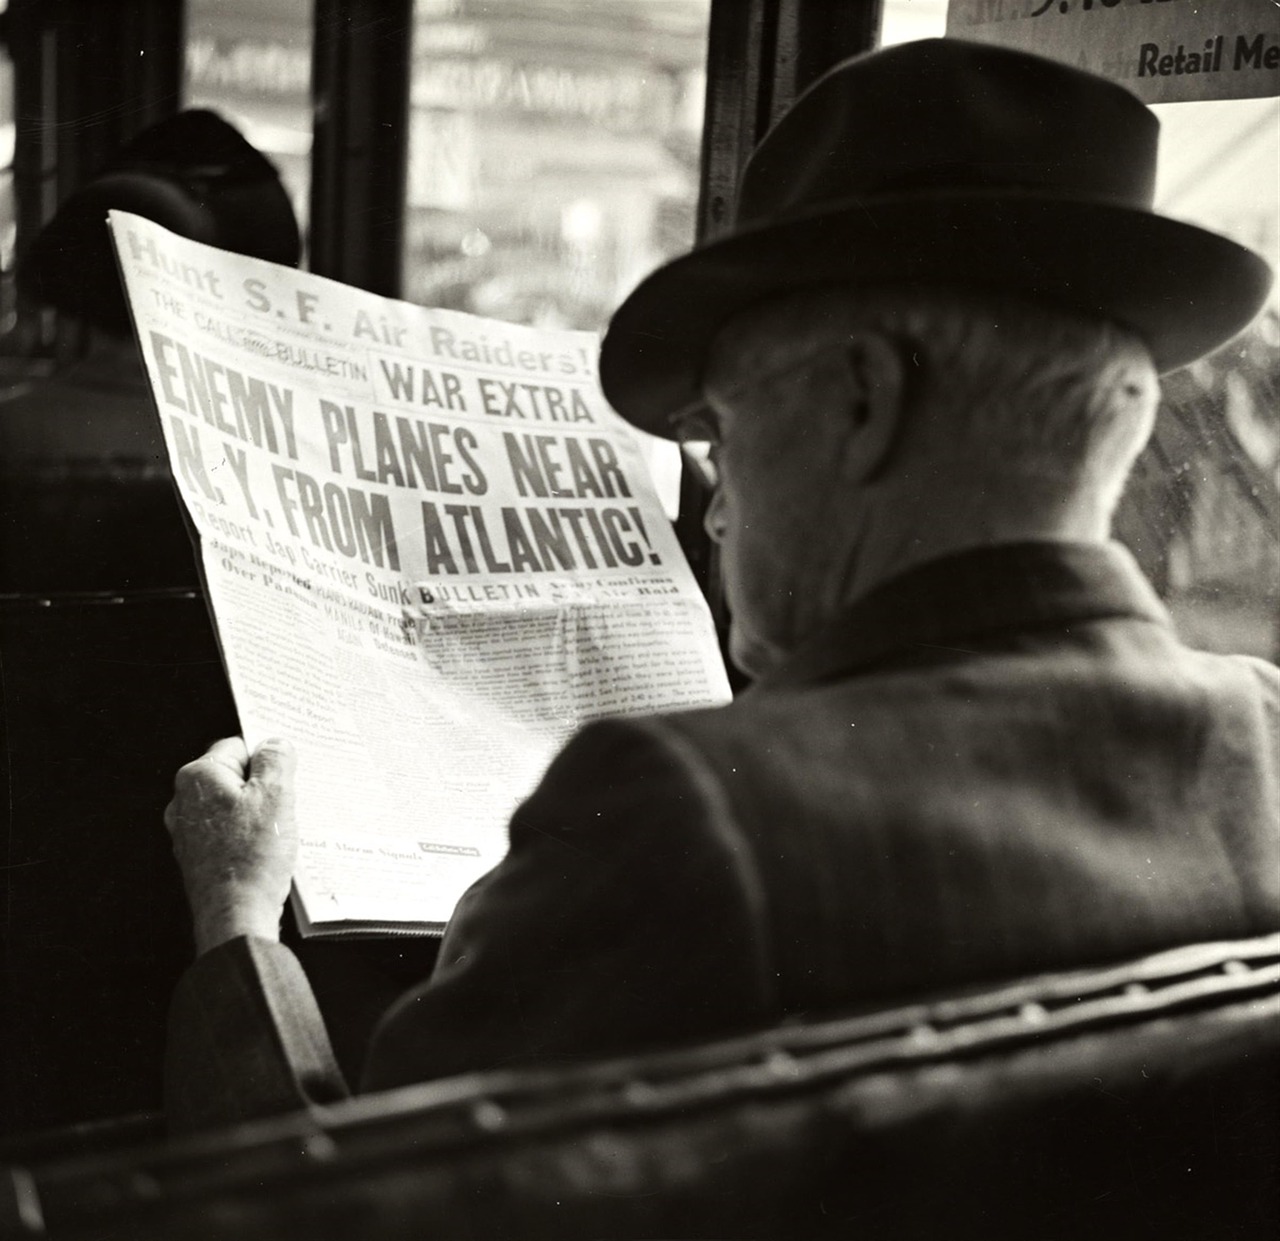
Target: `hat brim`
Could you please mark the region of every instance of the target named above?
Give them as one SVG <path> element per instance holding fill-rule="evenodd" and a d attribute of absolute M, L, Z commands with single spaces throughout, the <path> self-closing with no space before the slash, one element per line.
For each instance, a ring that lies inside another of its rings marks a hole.
<path fill-rule="evenodd" d="M 673 418 L 702 403 L 701 374 L 709 343 L 728 318 L 752 304 L 794 291 L 826 285 L 962 285 L 971 289 L 1014 292 L 1125 325 L 1145 340 L 1161 373 L 1206 355 L 1244 329 L 1263 306 L 1273 281 L 1269 265 L 1247 248 L 1202 228 L 1143 211 L 1104 203 L 1019 196 L 927 194 L 875 198 L 748 230 L 695 250 L 655 271 L 632 292 L 612 318 L 600 354 L 600 378 L 605 395 L 624 418 L 654 435 L 673 437 Z"/>

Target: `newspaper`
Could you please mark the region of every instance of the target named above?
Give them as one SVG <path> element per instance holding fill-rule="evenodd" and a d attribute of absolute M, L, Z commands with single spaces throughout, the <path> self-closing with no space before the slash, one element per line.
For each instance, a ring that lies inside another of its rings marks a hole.
<path fill-rule="evenodd" d="M 721 703 L 730 695 L 708 611 L 657 499 L 633 432 L 610 410 L 597 387 L 593 334 L 534 329 L 388 300 L 326 279 L 196 244 L 132 214 L 111 212 L 110 224 L 178 491 L 195 532 L 209 602 L 246 741 L 285 736 L 298 746 L 299 859 L 292 901 L 304 934 L 429 933 L 443 928 L 463 890 L 504 856 L 508 818 L 571 731 L 591 718 Z"/>

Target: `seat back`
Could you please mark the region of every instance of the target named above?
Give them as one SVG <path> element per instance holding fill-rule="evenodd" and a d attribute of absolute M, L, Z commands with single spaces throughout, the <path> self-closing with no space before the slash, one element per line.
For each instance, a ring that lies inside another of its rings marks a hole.
<path fill-rule="evenodd" d="M 1139 1237 L 1251 1238 L 1274 1234 L 1280 1216 L 1280 935 L 1259 940 L 1184 948 L 1115 968 L 1047 976 L 983 992 L 834 1020 L 789 1026 L 707 1046 L 563 1070 L 492 1073 L 415 1086 L 230 1131 L 109 1156 L 10 1168 L 7 1236 L 203 1238 L 399 1241 L 416 1238 L 734 1237 L 738 1238 Z"/>
<path fill-rule="evenodd" d="M 168 998 L 191 957 L 190 921 L 162 815 L 177 767 L 202 751 L 213 738 L 236 731 L 235 717 L 204 600 L 195 588 L 19 595 L 0 598 L 1 777 L 8 794 L 0 860 L 5 918 L 0 926 L 0 1134 L 160 1106 L 162 1056 Z"/>

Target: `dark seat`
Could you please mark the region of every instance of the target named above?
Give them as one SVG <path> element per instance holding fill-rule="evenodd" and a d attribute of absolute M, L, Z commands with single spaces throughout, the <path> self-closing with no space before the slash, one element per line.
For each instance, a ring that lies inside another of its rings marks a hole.
<path fill-rule="evenodd" d="M 77 1155 L 36 1151 L 6 1171 L 1 1235 L 78 1238 L 388 1241 L 415 1238 L 887 1238 L 1259 1238 L 1277 1235 L 1280 1211 L 1280 934 L 1245 942 L 1191 946 L 1115 967 L 1048 976 L 886 1011 L 784 1027 L 711 1045 L 560 1070 L 489 1073 L 416 1086 L 196 1138 Z"/>
<path fill-rule="evenodd" d="M 8 793 L 0 865 L 0 1133 L 158 1107 L 167 1000 L 192 954 L 188 916 L 162 815 L 177 767 L 237 725 L 204 601 L 195 585 L 184 588 L 105 593 L 0 596 L 0 703 L 3 707 L 0 776 Z"/>

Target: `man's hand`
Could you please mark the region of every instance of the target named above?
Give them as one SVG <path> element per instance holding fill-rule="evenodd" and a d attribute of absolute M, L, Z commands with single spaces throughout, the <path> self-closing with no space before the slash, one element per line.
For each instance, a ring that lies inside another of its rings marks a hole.
<path fill-rule="evenodd" d="M 278 940 L 280 918 L 290 887 L 298 849 L 293 783 L 295 759 L 291 745 L 281 740 L 265 741 L 250 758 L 242 738 L 215 741 L 205 755 L 180 769 L 175 779 L 175 793 L 164 814 L 192 912 L 197 954 L 243 934 Z"/>

